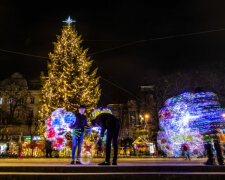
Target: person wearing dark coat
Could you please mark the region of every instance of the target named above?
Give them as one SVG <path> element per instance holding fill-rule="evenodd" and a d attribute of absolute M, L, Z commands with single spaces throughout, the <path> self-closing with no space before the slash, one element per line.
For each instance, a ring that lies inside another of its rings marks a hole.
<path fill-rule="evenodd" d="M 46 154 L 46 158 L 50 157 L 51 159 L 52 157 L 52 142 L 48 140 L 47 139 L 45 144 Z"/>
<path fill-rule="evenodd" d="M 101 113 L 100 115 L 96 116 L 97 117 L 93 120 L 92 121 L 92 125 L 101 127 L 101 137 L 105 136 L 104 135 L 106 129 L 107 130 L 106 141 L 106 155 L 105 162 L 98 164 L 101 165 L 110 165 L 110 161 L 111 145 L 111 141 L 113 140 L 114 155 L 112 165 L 117 165 L 118 146 L 118 143 L 119 133 L 121 125 L 120 120 L 113 115 L 109 113 Z"/>
<path fill-rule="evenodd" d="M 223 149 L 220 137 L 221 133 L 222 135 L 221 130 L 218 129 L 215 134 L 216 134 L 216 137 L 214 141 L 214 146 L 216 151 L 218 164 L 220 165 L 224 165 L 224 164 Z"/>
<path fill-rule="evenodd" d="M 224 165 L 223 148 L 221 146 L 221 142 L 220 135 L 222 134 L 220 129 L 217 130 L 213 130 L 215 131 L 210 132 L 210 136 L 211 135 L 213 136 L 213 140 L 210 140 L 212 141 L 206 143 L 205 146 L 205 147 L 207 154 L 208 160 L 204 163 L 207 165 L 215 165 L 216 163 L 215 164 L 215 159 L 213 151 L 213 144 L 216 152 L 216 154 L 217 160 L 219 165 Z"/>
<path fill-rule="evenodd" d="M 85 108 L 84 106 L 80 106 L 78 110 L 80 112 L 76 114 L 76 119 L 75 123 L 70 125 L 70 127 L 72 130 L 72 135 L 73 133 L 72 140 L 72 159 L 71 164 L 75 164 L 75 155 L 77 146 L 78 146 L 77 155 L 77 159 L 76 164 L 83 164 L 80 160 L 82 144 L 83 144 L 84 132 L 84 130 L 87 125 L 87 119 L 85 115 L 84 116 Z"/>

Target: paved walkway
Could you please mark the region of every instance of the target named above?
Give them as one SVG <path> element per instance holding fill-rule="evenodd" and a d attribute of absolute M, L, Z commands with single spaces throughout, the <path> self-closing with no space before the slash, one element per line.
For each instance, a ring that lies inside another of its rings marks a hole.
<path fill-rule="evenodd" d="M 168 165 L 177 166 L 175 165 L 182 166 L 193 166 L 199 165 L 197 166 L 201 166 L 205 165 L 203 164 L 206 160 L 206 158 L 188 160 L 184 160 L 180 158 L 121 158 L 119 159 L 118 160 L 118 165 L 121 166 L 137 166 L 135 165 L 142 166 L 159 166 L 164 165 L 162 166 Z M 4 158 L 0 159 L 0 166 L 34 166 L 36 165 L 41 166 L 55 166 L 70 165 L 71 159 L 69 158 L 33 158 L 9 159 L 2 159 Z M 80 160 L 86 164 L 86 165 L 93 166 L 99 163 L 104 161 L 104 159 L 102 158 L 84 158 Z"/>
<path fill-rule="evenodd" d="M 104 159 L 81 159 L 87 165 L 70 165 L 71 158 L 23 158 L 21 159 L 0 159 L 0 180 L 8 179 L 31 180 L 47 180 L 51 179 L 58 180 L 64 179 L 71 180 L 75 179 L 80 180 L 94 179 L 103 180 L 107 179 L 110 180 L 118 180 L 122 179 L 127 180 L 138 180 L 136 179 L 147 180 L 151 179 L 158 180 L 215 180 L 225 180 L 225 166 L 207 166 L 203 164 L 207 159 L 193 159 L 189 161 L 178 158 L 122 158 L 118 159 L 118 166 L 98 166 L 97 163 L 104 161 Z"/>

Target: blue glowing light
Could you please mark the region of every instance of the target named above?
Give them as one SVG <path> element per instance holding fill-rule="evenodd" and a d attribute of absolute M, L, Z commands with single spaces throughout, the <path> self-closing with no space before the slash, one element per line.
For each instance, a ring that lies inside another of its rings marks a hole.
<path fill-rule="evenodd" d="M 212 92 L 206 92 L 194 93 L 186 92 L 174 97 L 168 99 L 165 103 L 163 108 L 159 112 L 159 121 L 160 130 L 158 134 L 158 143 L 160 148 L 170 157 L 179 157 L 181 154 L 181 148 L 182 144 L 187 144 L 189 145 L 192 156 L 199 156 L 203 155 L 204 148 L 203 147 L 203 139 L 202 134 L 206 132 L 214 131 L 216 129 L 224 127 L 225 121 L 222 115 L 224 110 L 220 106 L 217 96 Z"/>
<path fill-rule="evenodd" d="M 64 116 L 64 119 L 65 123 L 69 123 L 70 124 L 74 123 L 75 118 L 75 114 L 74 114 L 71 112 L 66 112 Z"/>
<path fill-rule="evenodd" d="M 71 25 L 74 21 L 75 24 L 76 21 L 71 19 L 70 16 L 64 21 L 62 21 L 68 24 L 70 27 L 70 23 Z"/>

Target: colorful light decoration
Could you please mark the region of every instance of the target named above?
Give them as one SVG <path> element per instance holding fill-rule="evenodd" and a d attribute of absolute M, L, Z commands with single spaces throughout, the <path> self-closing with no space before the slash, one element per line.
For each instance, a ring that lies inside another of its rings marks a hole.
<path fill-rule="evenodd" d="M 80 135 L 80 129 L 70 129 L 70 125 L 75 123 L 76 119 L 75 114 L 68 112 L 65 109 L 61 108 L 56 109 L 58 110 L 53 111 L 51 117 L 47 119 L 45 123 L 47 127 L 46 129 L 45 136 L 47 140 L 51 141 L 54 147 L 56 147 L 57 150 L 62 150 L 65 145 L 67 142 L 65 135 L 70 132 L 74 135 L 79 137 Z M 92 114 L 95 117 L 100 114 L 103 113 L 108 113 L 112 114 L 111 110 L 107 108 L 101 108 L 94 110 Z M 101 128 L 99 127 L 95 127 L 89 128 L 91 127 L 85 127 L 85 128 L 87 132 L 86 136 L 90 134 L 93 130 L 94 131 L 100 134 L 101 130 Z"/>
<path fill-rule="evenodd" d="M 99 109 L 95 109 L 92 113 L 92 115 L 95 119 L 95 117 L 102 113 L 108 113 L 112 114 L 112 111 L 108 108 L 97 108 Z"/>
<path fill-rule="evenodd" d="M 99 109 L 95 109 L 92 113 L 93 118 L 95 118 L 102 113 L 108 113 L 112 114 L 112 111 L 108 108 L 97 108 Z M 99 135 L 101 132 L 101 128 L 99 127 L 92 127 L 92 130 L 98 133 Z"/>
<path fill-rule="evenodd" d="M 70 132 L 71 132 L 71 130 L 69 126 L 74 123 L 75 123 L 76 119 L 75 114 L 66 111 L 62 108 L 58 108 L 57 110 L 53 111 L 51 117 L 47 119 L 45 123 L 47 127 L 46 130 L 45 135 L 46 139 L 52 142 L 54 147 L 56 147 L 57 150 L 61 150 L 65 145 L 67 143 L 67 139 L 65 137 L 66 134 Z"/>
<path fill-rule="evenodd" d="M 101 128 L 99 127 L 92 127 L 92 130 L 98 133 L 99 135 L 101 132 Z"/>
<path fill-rule="evenodd" d="M 204 152 L 202 133 L 209 132 L 214 130 L 218 128 L 222 128 L 224 126 L 225 122 L 223 115 L 224 110 L 220 107 L 217 96 L 212 92 L 206 92 L 194 93 L 186 92 L 174 97 L 168 99 L 165 103 L 163 108 L 159 112 L 159 122 L 160 130 L 158 133 L 158 144 L 161 149 L 170 157 L 177 157 L 181 156 L 181 148 L 182 144 L 188 144 L 192 156 L 199 156 L 203 155 L 203 150 Z"/>

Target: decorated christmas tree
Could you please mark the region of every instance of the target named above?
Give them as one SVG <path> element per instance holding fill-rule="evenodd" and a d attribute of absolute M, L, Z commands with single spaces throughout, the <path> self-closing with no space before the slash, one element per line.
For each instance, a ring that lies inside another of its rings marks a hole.
<path fill-rule="evenodd" d="M 40 108 L 40 112 L 39 133 L 43 134 L 45 128 L 44 125 L 45 120 L 50 117 L 51 113 L 58 108 L 62 108 L 70 112 L 76 112 L 80 104 L 86 106 L 86 113 L 87 117 L 91 117 L 91 112 L 96 108 L 100 97 L 101 92 L 99 82 L 99 77 L 96 78 L 97 68 L 92 71 L 90 70 L 93 62 L 87 55 L 88 49 L 83 49 L 81 46 L 82 41 L 75 28 L 76 27 L 70 24 L 75 21 L 71 21 L 70 17 L 65 21 L 67 24 L 63 26 L 62 32 L 61 36 L 57 36 L 57 41 L 54 45 L 54 52 L 49 53 L 49 57 L 50 61 L 48 64 L 48 75 L 46 76 L 42 73 L 41 77 L 42 81 L 42 89 L 41 91 L 42 95 Z"/>

